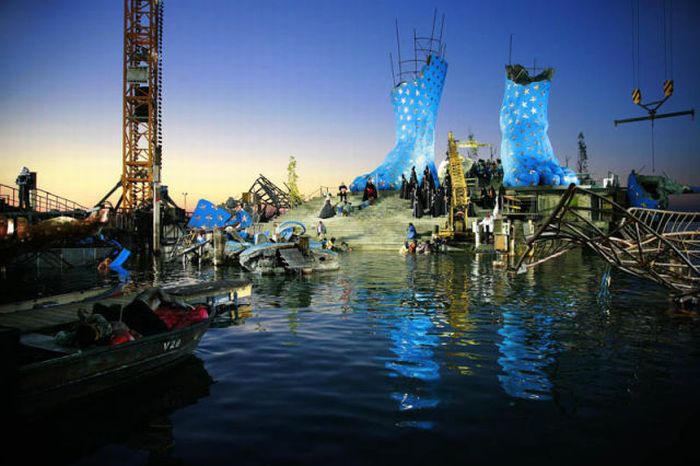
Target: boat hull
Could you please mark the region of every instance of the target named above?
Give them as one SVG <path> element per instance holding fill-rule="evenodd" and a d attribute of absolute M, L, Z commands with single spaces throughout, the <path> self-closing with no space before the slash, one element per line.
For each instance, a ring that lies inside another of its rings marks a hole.
<path fill-rule="evenodd" d="M 20 401 L 21 412 L 26 413 L 43 410 L 59 402 L 63 402 L 117 386 L 124 383 L 131 382 L 165 368 L 191 354 L 210 325 L 211 318 L 186 328 L 143 338 L 116 346 L 96 347 L 63 355 L 50 359 L 21 366 L 19 377 Z M 45 352 L 50 350 L 33 347 L 31 350 Z"/>

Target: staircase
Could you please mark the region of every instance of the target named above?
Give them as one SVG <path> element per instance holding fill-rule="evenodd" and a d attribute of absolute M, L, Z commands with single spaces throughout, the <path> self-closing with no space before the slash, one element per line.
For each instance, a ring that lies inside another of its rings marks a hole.
<path fill-rule="evenodd" d="M 348 201 L 355 208 L 349 217 L 337 216 L 322 220 L 327 228 L 327 237 L 336 237 L 336 242 L 345 241 L 354 249 L 371 250 L 390 250 L 397 251 L 406 240 L 406 232 L 409 222 L 413 223 L 421 239 L 429 239 L 436 224 L 444 227 L 447 217 L 437 217 L 425 216 L 420 219 L 413 218 L 411 214 L 410 201 L 400 199 L 398 191 L 380 191 L 378 199 L 374 205 L 362 210 L 357 209 L 362 200 L 362 193 L 348 194 Z M 268 229 L 273 230 L 277 224 L 289 220 L 302 221 L 306 226 L 308 235 L 315 239 L 316 233 L 316 226 L 319 220 L 318 216 L 325 200 L 322 196 L 305 202 L 300 206 L 296 207 L 277 219 L 273 224 L 260 224 L 263 230 Z M 338 203 L 338 197 L 333 197 L 333 204 Z"/>
<path fill-rule="evenodd" d="M 279 253 L 282 259 L 285 263 L 289 269 L 301 272 L 306 269 L 311 269 L 313 263 L 311 259 L 303 255 L 299 249 L 295 248 L 289 248 L 285 249 L 280 249 Z"/>

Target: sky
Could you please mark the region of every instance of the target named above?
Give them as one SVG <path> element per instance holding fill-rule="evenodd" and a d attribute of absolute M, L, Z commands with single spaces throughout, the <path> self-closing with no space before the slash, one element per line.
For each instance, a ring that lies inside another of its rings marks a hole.
<path fill-rule="evenodd" d="M 645 116 L 632 102 L 633 17 L 631 0 L 362 1 L 164 0 L 163 180 L 175 201 L 191 209 L 199 197 L 219 202 L 248 190 L 260 173 L 282 186 L 289 157 L 296 157 L 300 190 L 307 195 L 323 186 L 335 187 L 375 168 L 393 147 L 395 135 L 390 96 L 392 80 L 388 53 L 396 51 L 395 19 L 399 25 L 403 55 L 412 49 L 413 30 L 429 36 L 435 7 L 445 19 L 448 70 L 436 127 L 436 162 L 443 160 L 448 130 L 464 140 L 469 133 L 500 148 L 499 112 L 505 84 L 504 67 L 509 57 L 509 38 L 513 35 L 512 63 L 555 67 L 549 106 L 549 137 L 560 162 L 576 163 L 578 132 L 584 132 L 592 174 L 602 178 L 610 169 L 624 181 L 632 168 L 651 175 L 651 135 L 649 122 L 613 126 L 614 119 Z M 12 185 L 23 165 L 38 173 L 39 188 L 92 206 L 121 178 L 123 0 L 1 0 L 0 11 L 0 183 Z M 645 101 L 661 97 L 664 78 L 673 77 L 676 91 L 659 113 L 700 109 L 700 52 L 700 1 L 672 0 L 671 70 L 664 66 L 663 0 L 640 0 L 640 85 Z M 665 173 L 683 183 L 700 184 L 700 124 L 687 116 L 656 121 L 656 174 Z"/>

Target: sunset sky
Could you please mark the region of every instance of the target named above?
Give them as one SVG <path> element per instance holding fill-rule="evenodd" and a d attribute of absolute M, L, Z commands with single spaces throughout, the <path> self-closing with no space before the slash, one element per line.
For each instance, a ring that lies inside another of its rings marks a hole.
<path fill-rule="evenodd" d="M 555 67 L 549 108 L 550 138 L 558 159 L 576 158 L 578 132 L 585 134 L 593 174 L 602 178 L 610 169 L 624 179 L 633 167 L 651 175 L 651 136 L 649 122 L 614 127 L 612 120 L 645 115 L 631 100 L 633 41 L 631 0 L 553 1 L 295 1 L 165 0 L 164 29 L 163 181 L 180 204 L 186 191 L 190 209 L 199 197 L 218 202 L 247 190 L 260 173 L 282 185 L 289 155 L 297 157 L 301 191 L 309 194 L 320 186 L 334 187 L 376 167 L 394 145 L 394 125 L 389 93 L 392 85 L 388 54 L 397 50 L 394 22 L 398 17 L 404 55 L 412 51 L 413 27 L 420 34 L 430 34 L 434 8 L 446 15 L 444 36 L 449 66 L 437 124 L 436 162 L 443 160 L 448 130 L 463 139 L 471 130 L 479 140 L 500 146 L 499 116 L 510 33 L 513 37 L 513 62 Z M 88 205 L 96 203 L 121 177 L 123 0 L 18 1 L 3 0 L 0 6 L 0 182 L 11 186 L 23 165 L 38 173 L 38 187 Z M 676 93 L 661 109 L 661 113 L 700 108 L 700 26 L 700 1 L 674 0 L 672 72 Z M 700 184 L 700 124 L 687 116 L 656 122 L 656 170 L 689 184 Z M 640 78 L 644 100 L 661 97 L 664 78 L 663 0 L 641 0 Z"/>

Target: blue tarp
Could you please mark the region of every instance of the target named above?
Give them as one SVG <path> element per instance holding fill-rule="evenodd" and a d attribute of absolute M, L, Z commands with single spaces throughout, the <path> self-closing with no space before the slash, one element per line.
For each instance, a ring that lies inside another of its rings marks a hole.
<path fill-rule="evenodd" d="M 230 213 L 224 209 L 216 207 L 212 202 L 204 199 L 200 199 L 187 225 L 190 228 L 203 228 L 207 230 L 210 230 L 217 227 L 223 227 L 231 217 Z"/>

